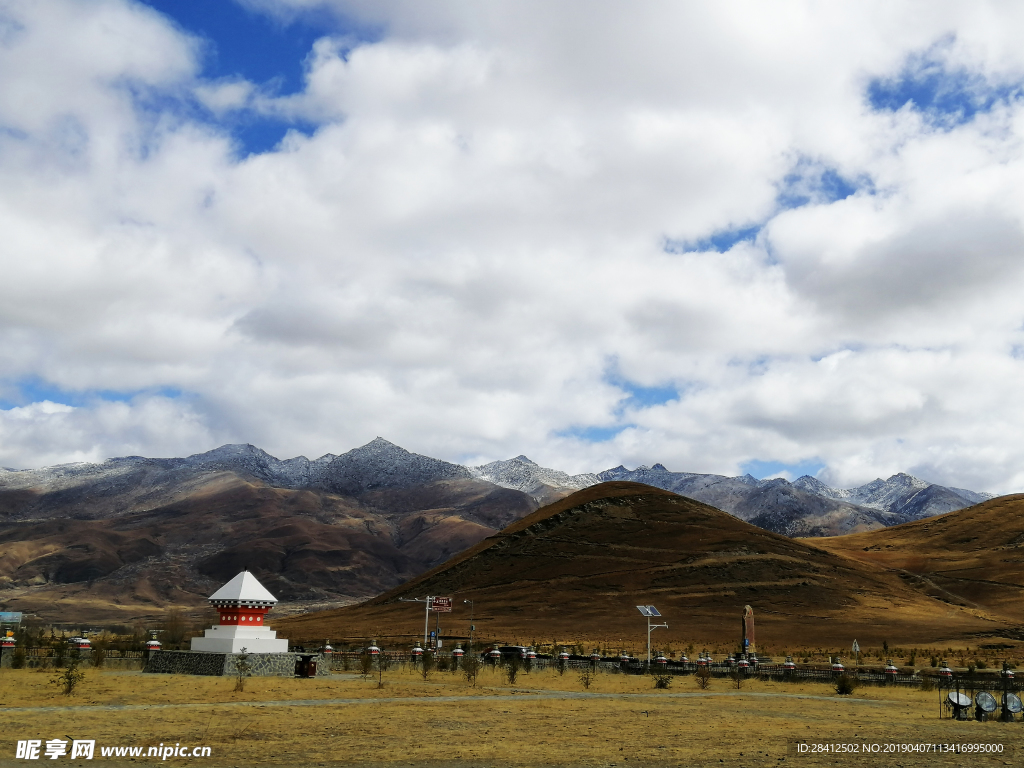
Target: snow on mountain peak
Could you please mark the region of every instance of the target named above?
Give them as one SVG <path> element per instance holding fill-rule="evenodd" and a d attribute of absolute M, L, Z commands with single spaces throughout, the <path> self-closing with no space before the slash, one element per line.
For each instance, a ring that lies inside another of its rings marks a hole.
<path fill-rule="evenodd" d="M 545 487 L 557 490 L 575 491 L 599 483 L 600 479 L 594 474 L 583 474 L 571 476 L 564 472 L 541 467 L 523 454 L 513 459 L 493 462 L 483 465 L 469 468 L 475 477 L 503 487 L 524 492 L 539 498 L 544 496 Z"/>

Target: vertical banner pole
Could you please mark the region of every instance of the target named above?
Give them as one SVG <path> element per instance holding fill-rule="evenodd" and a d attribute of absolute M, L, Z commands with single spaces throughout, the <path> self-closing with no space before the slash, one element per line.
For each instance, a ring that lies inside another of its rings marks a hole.
<path fill-rule="evenodd" d="M 424 645 L 424 651 L 427 647 L 429 627 L 429 615 L 432 598 L 431 596 L 427 596 L 425 602 L 425 614 Z"/>

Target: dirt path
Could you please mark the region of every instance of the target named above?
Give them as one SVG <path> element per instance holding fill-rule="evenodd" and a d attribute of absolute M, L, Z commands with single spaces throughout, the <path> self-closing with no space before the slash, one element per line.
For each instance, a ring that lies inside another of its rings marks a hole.
<path fill-rule="evenodd" d="M 202 703 L 96 705 L 32 707 L 2 707 L 0 713 L 43 713 L 181 709 L 193 708 L 208 709 L 234 707 L 304 707 L 394 703 L 417 703 L 430 704 L 456 702 L 569 700 L 655 700 L 729 697 L 767 699 L 814 700 L 885 707 L 887 701 L 801 694 L 743 692 L 635 693 L 610 693 L 558 691 L 512 691 L 499 695 L 412 697 L 377 697 Z"/>

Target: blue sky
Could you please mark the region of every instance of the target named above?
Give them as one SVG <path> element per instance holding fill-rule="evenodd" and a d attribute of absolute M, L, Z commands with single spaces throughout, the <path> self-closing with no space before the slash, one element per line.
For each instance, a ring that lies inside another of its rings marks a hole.
<path fill-rule="evenodd" d="M 201 62 L 203 76 L 213 80 L 242 78 L 260 86 L 277 96 L 295 95 L 303 91 L 306 62 L 315 40 L 326 36 L 346 38 L 354 45 L 379 38 L 380 32 L 367 25 L 348 23 L 341 17 L 325 10 L 312 9 L 292 14 L 287 18 L 260 13 L 231 0 L 208 2 L 201 0 L 143 0 L 146 4 L 170 19 L 184 31 L 201 39 L 203 43 Z M 225 121 L 215 120 L 212 115 L 205 116 L 229 132 L 240 144 L 242 155 L 271 151 L 289 130 L 311 131 L 315 127 L 311 122 L 299 120 L 283 120 L 249 112 Z"/>
<path fill-rule="evenodd" d="M 230 442 L 252 442 L 280 457 L 344 451 L 380 435 L 419 453 L 480 463 L 522 454 L 570 473 L 659 462 L 675 471 L 798 475 L 806 472 L 844 488 L 903 470 L 943 484 L 989 491 L 1024 490 L 1023 416 L 1016 385 L 1022 370 L 1024 262 L 1021 55 L 1016 37 L 1024 11 L 999 4 L 921 9 L 913 3 L 825 5 L 785 0 L 786 9 L 745 4 L 588 3 L 586 26 L 573 4 L 418 4 L 307 0 L 188 1 L 55 0 L 14 5 L 0 27 L 0 216 L 6 237 L 0 247 L 0 466 L 29 466 L 123 455 L 187 455 Z"/>

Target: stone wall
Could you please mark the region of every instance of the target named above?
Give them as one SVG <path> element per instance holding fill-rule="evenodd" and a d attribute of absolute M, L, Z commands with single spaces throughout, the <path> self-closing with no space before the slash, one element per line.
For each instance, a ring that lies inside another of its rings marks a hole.
<path fill-rule="evenodd" d="M 224 674 L 225 660 L 227 654 L 184 651 L 169 651 L 161 650 L 151 654 L 143 671 L 147 673 L 161 673 L 220 676 Z"/>
<path fill-rule="evenodd" d="M 296 653 L 275 653 L 257 654 L 248 654 L 247 662 L 250 668 L 250 676 L 270 676 L 293 677 L 295 673 L 296 659 Z M 237 662 L 241 654 L 224 654 L 225 658 L 222 674 L 228 676 L 234 676 L 238 674 Z"/>
<path fill-rule="evenodd" d="M 144 671 L 149 673 L 189 674 L 194 675 L 235 676 L 238 672 L 237 661 L 241 654 L 216 653 L 193 651 L 167 651 L 161 650 L 151 654 Z M 252 653 L 247 655 L 251 676 L 271 676 L 294 677 L 296 664 L 299 653 Z M 322 655 L 317 655 L 317 677 L 331 675 L 330 664 Z"/>

